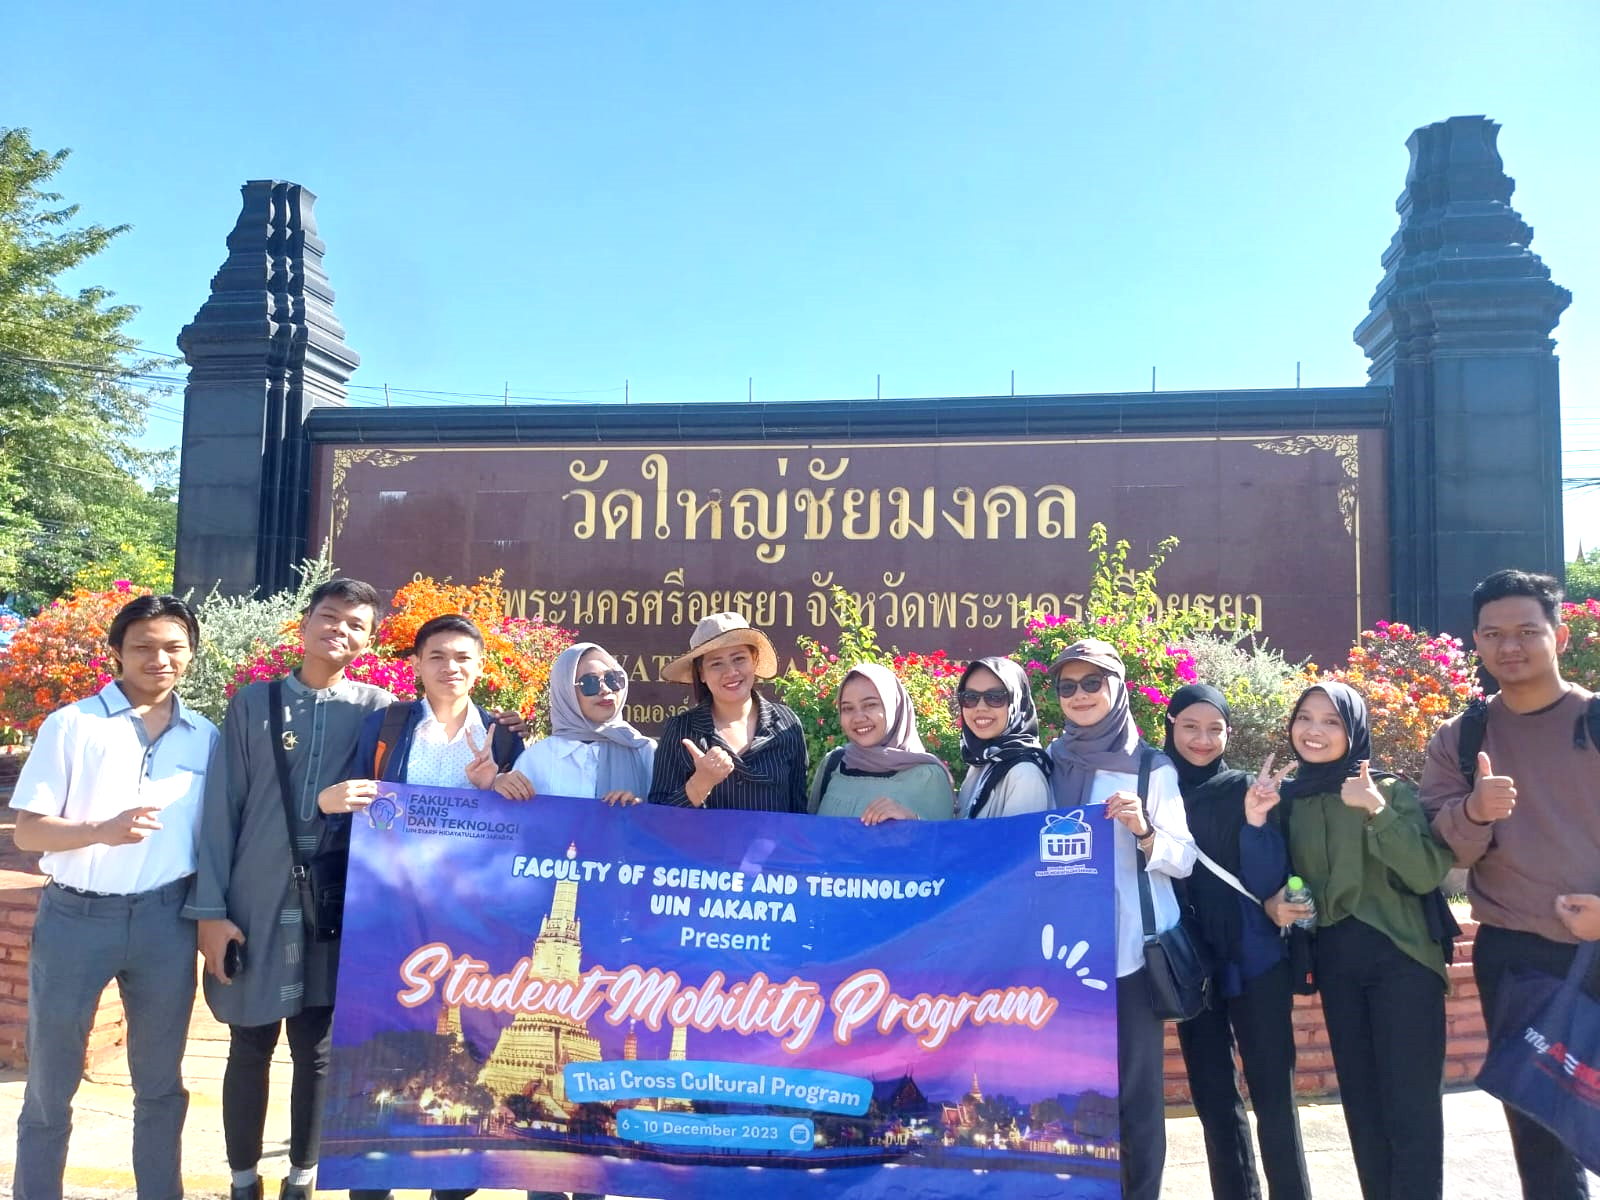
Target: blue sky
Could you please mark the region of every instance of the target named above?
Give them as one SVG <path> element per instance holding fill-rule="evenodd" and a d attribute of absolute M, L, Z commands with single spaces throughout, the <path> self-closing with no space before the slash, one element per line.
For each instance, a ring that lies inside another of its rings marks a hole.
<path fill-rule="evenodd" d="M 1592 216 L 1600 173 L 1592 148 L 1600 95 L 1593 81 L 1600 6 L 1580 0 L 1508 8 L 1478 0 L 1441 4 L 714 3 L 342 4 L 287 10 L 193 4 L 16 5 L 8 13 L 0 124 L 30 127 L 37 145 L 75 151 L 57 183 L 91 221 L 133 224 L 86 276 L 142 307 L 134 334 L 165 353 L 205 297 L 247 178 L 289 178 L 314 190 L 339 314 L 363 360 L 352 398 L 372 403 L 382 388 L 607 400 L 684 401 L 742 399 L 779 400 L 873 395 L 910 396 L 1006 392 L 1088 391 L 1160 389 L 1292 386 L 1361 383 L 1366 363 L 1349 337 L 1379 279 L 1413 127 L 1457 114 L 1486 114 L 1505 126 L 1499 144 L 1538 251 L 1576 298 L 1557 330 L 1567 417 L 1568 475 L 1600 475 L 1600 336 L 1593 315 L 1600 263 Z M 1568 538 L 1600 543 L 1600 501 L 1569 502 Z M 173 445 L 179 435 L 175 397 L 156 411 L 150 440 Z"/>

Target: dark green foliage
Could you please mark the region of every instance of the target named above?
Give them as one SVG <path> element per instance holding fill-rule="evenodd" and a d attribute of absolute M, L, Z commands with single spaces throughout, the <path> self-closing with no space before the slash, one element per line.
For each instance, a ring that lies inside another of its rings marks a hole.
<path fill-rule="evenodd" d="M 31 608 L 66 591 L 80 573 L 126 552 L 122 547 L 151 547 L 169 554 L 175 529 L 170 477 L 174 452 L 143 450 L 137 445 L 153 390 L 148 380 L 157 360 L 141 357 L 124 328 L 136 309 L 114 302 L 105 288 L 87 287 L 70 293 L 60 286 L 61 277 L 99 254 L 126 226 L 75 225 L 77 208 L 43 187 L 60 169 L 68 152 L 35 149 L 26 130 L 0 128 L 0 596 L 12 595 Z M 136 580 L 157 586 L 170 580 Z"/>

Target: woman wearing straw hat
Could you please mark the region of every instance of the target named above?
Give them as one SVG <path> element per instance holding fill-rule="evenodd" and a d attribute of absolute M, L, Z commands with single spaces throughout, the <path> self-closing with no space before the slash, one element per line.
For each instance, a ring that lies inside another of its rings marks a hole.
<path fill-rule="evenodd" d="M 798 718 L 788 707 L 754 694 L 756 680 L 777 675 L 777 657 L 770 641 L 738 613 L 714 613 L 698 623 L 691 637 L 689 652 L 665 666 L 662 678 L 691 685 L 697 705 L 669 719 L 660 736 L 649 797 L 650 802 L 673 806 L 805 813 L 808 754 Z"/>

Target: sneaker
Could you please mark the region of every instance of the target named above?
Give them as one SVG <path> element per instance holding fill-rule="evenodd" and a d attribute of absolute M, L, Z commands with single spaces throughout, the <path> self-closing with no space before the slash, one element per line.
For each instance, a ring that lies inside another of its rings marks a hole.
<path fill-rule="evenodd" d="M 292 1184 L 286 1179 L 281 1182 L 277 1200 L 311 1200 L 311 1186 L 302 1184 L 298 1185 Z M 259 1200 L 259 1186 L 257 1198 Z"/>
<path fill-rule="evenodd" d="M 232 1186 L 229 1200 L 262 1200 L 263 1188 L 259 1177 L 250 1184 L 242 1186 Z"/>

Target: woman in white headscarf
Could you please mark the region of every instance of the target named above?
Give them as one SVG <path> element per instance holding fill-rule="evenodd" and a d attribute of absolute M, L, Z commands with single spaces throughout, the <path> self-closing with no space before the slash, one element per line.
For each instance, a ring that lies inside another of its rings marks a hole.
<path fill-rule="evenodd" d="M 637 804 L 649 791 L 656 744 L 624 719 L 628 685 L 627 675 L 615 659 L 596 643 L 579 643 L 560 653 L 552 667 L 547 691 L 552 733 L 522 752 L 511 771 L 496 778 L 496 790 L 513 799 L 527 799 L 537 794 L 600 798 L 611 804 Z"/>
<path fill-rule="evenodd" d="M 810 790 L 809 811 L 822 815 L 858 818 L 867 825 L 902 819 L 942 820 L 953 817 L 954 793 L 949 771 L 938 757 L 926 751 L 916 727 L 916 715 L 908 690 L 892 670 L 877 663 L 864 662 L 853 665 L 843 678 L 837 696 L 840 724 L 848 743 L 828 753 Z"/>

